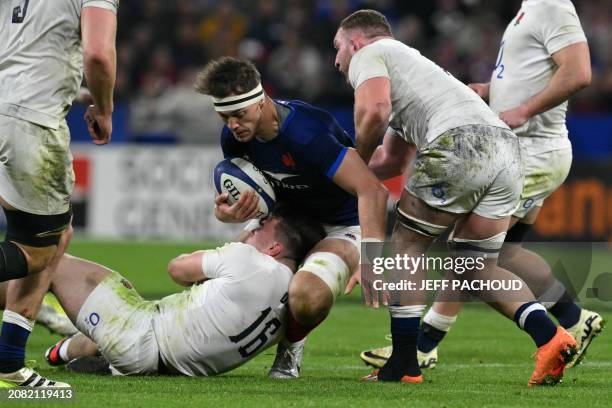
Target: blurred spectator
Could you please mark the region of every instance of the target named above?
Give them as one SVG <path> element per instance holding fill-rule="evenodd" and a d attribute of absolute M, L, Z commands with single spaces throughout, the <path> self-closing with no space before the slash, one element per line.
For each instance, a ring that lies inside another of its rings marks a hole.
<path fill-rule="evenodd" d="M 351 106 L 353 93 L 333 67 L 334 54 L 332 39 L 340 20 L 358 8 L 375 8 L 387 14 L 398 39 L 416 48 L 464 82 L 486 81 L 490 75 L 506 22 L 513 18 L 520 6 L 521 0 L 434 0 L 427 1 L 375 0 L 146 0 L 142 2 L 122 2 L 119 13 L 117 99 L 131 101 L 134 129 L 155 129 L 154 123 L 159 120 L 167 122 L 174 118 L 198 120 L 195 107 L 203 98 L 193 93 L 188 79 L 195 67 L 203 66 L 209 59 L 224 55 L 235 55 L 253 60 L 263 74 L 266 89 L 276 97 L 301 99 L 328 106 Z M 573 112 L 595 112 L 609 110 L 612 97 L 612 0 L 574 0 L 591 48 L 593 67 L 593 84 L 571 100 Z M 207 140 L 197 136 L 181 122 L 162 128 L 181 140 Z M 205 128 L 211 121 L 202 119 L 195 128 Z M 190 94 L 198 102 L 188 103 Z M 170 105 L 160 108 L 160 100 Z"/>
<path fill-rule="evenodd" d="M 143 92 L 131 103 L 130 122 L 130 128 L 137 139 L 143 135 L 154 135 L 165 140 L 171 138 L 180 143 L 217 143 L 223 123 L 213 108 L 212 102 L 209 97 L 195 93 L 193 86 L 199 67 L 188 67 L 183 70 L 179 81 L 176 86 L 170 87 L 164 81 L 163 77 L 152 74 L 148 78 L 151 82 L 143 88 L 147 92 Z"/>
<path fill-rule="evenodd" d="M 308 45 L 302 43 L 301 36 L 294 30 L 288 27 L 283 36 L 283 42 L 270 56 L 267 68 L 267 72 L 271 80 L 275 82 L 278 91 L 283 98 L 292 99 L 303 98 L 307 100 L 311 100 L 317 97 L 321 89 L 321 67 L 322 65 L 320 53 L 315 47 Z"/>
<path fill-rule="evenodd" d="M 199 36 L 205 46 L 210 58 L 215 58 L 224 55 L 237 55 L 238 48 L 241 41 L 246 33 L 246 27 L 247 21 L 236 9 L 232 0 L 224 0 L 219 2 L 210 15 L 206 16 L 202 21 L 199 28 Z"/>

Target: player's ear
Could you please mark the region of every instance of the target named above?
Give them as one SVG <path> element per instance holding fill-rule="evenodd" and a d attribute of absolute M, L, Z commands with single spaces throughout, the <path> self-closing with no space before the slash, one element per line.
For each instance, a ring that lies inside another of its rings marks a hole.
<path fill-rule="evenodd" d="M 277 241 L 274 241 L 268 248 L 268 255 L 273 257 L 277 257 L 280 253 L 281 254 L 284 249 L 284 248 L 283 244 Z"/>

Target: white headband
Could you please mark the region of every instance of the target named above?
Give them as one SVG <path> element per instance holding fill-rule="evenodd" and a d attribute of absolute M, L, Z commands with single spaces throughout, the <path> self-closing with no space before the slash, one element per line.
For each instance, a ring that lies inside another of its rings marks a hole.
<path fill-rule="evenodd" d="M 258 84 L 254 89 L 246 93 L 238 95 L 234 95 L 223 98 L 217 98 L 213 97 L 214 109 L 218 112 L 225 112 L 238 110 L 264 99 L 265 95 L 261 84 Z"/>

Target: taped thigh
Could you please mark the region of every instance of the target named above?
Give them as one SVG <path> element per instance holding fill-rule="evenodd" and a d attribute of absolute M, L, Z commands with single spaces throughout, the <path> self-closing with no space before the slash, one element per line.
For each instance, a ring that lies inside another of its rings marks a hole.
<path fill-rule="evenodd" d="M 312 273 L 324 281 L 331 291 L 335 299 L 338 295 L 342 293 L 347 283 L 350 276 L 350 271 L 348 265 L 337 255 L 331 252 L 313 252 L 306 260 L 300 269 Z"/>
<path fill-rule="evenodd" d="M 446 229 L 447 227 L 431 223 L 420 219 L 408 214 L 401 209 L 398 201 L 395 206 L 396 221 L 400 223 L 404 227 L 423 236 L 435 238 L 442 234 Z"/>

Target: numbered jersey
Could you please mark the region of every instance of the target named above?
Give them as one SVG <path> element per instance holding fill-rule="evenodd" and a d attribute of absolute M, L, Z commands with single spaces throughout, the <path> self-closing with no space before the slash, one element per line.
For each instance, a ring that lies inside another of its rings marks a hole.
<path fill-rule="evenodd" d="M 503 37 L 495 69 L 491 77 L 490 90 L 490 106 L 497 113 L 517 107 L 534 95 L 542 91 L 550 81 L 557 68 L 552 56 L 556 52 L 570 45 L 581 42 L 587 42 L 575 9 L 570 0 L 524 0 L 518 14 L 508 25 Z M 554 108 L 531 118 L 528 122 L 514 131 L 519 136 L 562 137 L 566 139 L 568 133 L 565 124 L 567 101 Z"/>
<path fill-rule="evenodd" d="M 416 144 L 419 150 L 445 132 L 451 129 L 467 125 L 487 125 L 508 128 L 475 93 L 433 62 L 421 55 L 419 51 L 393 39 L 382 39 L 362 48 L 353 56 L 349 68 L 349 81 L 355 90 L 366 80 L 377 77 L 386 77 L 390 79 L 392 110 L 391 126 L 402 134 L 405 139 Z"/>
<path fill-rule="evenodd" d="M 116 12 L 119 0 L 64 0 L 60 1 L 38 0 L 2 0 L 0 4 L 0 80 L 0 114 L 11 116 L 57 130 L 77 94 L 82 78 L 82 54 L 80 24 L 81 9 L 85 7 L 100 7 Z"/>
<path fill-rule="evenodd" d="M 283 337 L 286 312 L 287 292 L 292 273 L 288 267 L 261 253 L 252 246 L 240 243 L 233 243 L 214 250 L 206 251 L 203 258 L 203 271 L 208 280 L 201 284 L 193 286 L 190 290 L 164 298 L 158 303 L 159 312 L 154 319 L 153 325 L 163 362 L 185 375 L 212 375 L 222 373 L 241 365 L 267 348 L 277 343 Z"/>

